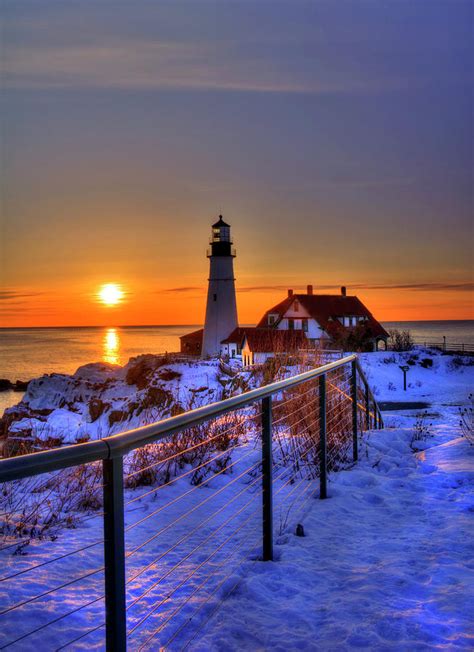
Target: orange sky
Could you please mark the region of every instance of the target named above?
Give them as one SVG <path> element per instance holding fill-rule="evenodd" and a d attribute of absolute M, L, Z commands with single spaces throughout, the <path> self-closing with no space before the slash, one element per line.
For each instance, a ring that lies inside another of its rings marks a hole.
<path fill-rule="evenodd" d="M 269 13 L 265 2 L 203 3 L 134 1 L 111 13 L 104 4 L 45 1 L 37 3 L 6 2 L 3 19 L 2 171 L 0 233 L 0 326 L 202 324 L 208 268 L 205 252 L 212 224 L 220 212 L 231 225 L 238 254 L 235 263 L 240 323 L 255 323 L 265 309 L 286 296 L 286 288 L 304 289 L 309 282 L 320 292 L 335 292 L 341 284 L 360 297 L 379 320 L 473 319 L 473 172 L 472 65 L 472 3 L 387 2 L 361 3 L 356 13 L 342 2 L 278 3 L 278 11 Z M 118 307 L 108 309 L 94 300 L 100 285 L 111 282 L 123 285 L 127 299 Z"/>
<path fill-rule="evenodd" d="M 193 286 L 158 290 L 144 284 L 129 282 L 124 278 L 116 278 L 126 293 L 125 299 L 118 306 L 108 307 L 98 301 L 95 295 L 100 286 L 99 280 L 88 288 L 71 286 L 50 292 L 36 292 L 26 289 L 9 303 L 14 307 L 12 314 L 3 314 L 2 327 L 98 325 L 115 326 L 123 325 L 184 324 L 201 324 L 204 316 L 206 296 L 204 287 Z M 474 319 L 472 292 L 468 290 L 418 289 L 397 289 L 389 287 L 378 289 L 351 289 L 349 284 L 348 293 L 358 295 L 380 321 L 448 319 Z M 259 289 L 241 285 L 237 276 L 237 298 L 240 324 L 252 324 L 258 321 L 265 309 L 282 300 L 286 295 L 285 286 Z M 288 283 L 296 291 L 305 292 L 306 284 Z M 319 289 L 319 293 L 338 293 L 339 289 Z"/>

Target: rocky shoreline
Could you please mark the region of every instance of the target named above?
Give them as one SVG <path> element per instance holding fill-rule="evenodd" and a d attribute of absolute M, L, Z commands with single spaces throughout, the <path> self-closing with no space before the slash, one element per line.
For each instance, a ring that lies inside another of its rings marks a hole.
<path fill-rule="evenodd" d="M 28 385 L 30 381 L 22 381 L 17 379 L 15 382 L 13 382 L 7 379 L 0 378 L 0 392 L 6 391 L 10 391 L 23 392 L 27 391 Z"/>
<path fill-rule="evenodd" d="M 133 358 L 123 367 L 107 363 L 93 363 L 82 366 L 73 374 L 46 374 L 29 382 L 0 380 L 1 389 L 24 392 L 24 396 L 16 405 L 6 408 L 0 420 L 0 450 L 7 456 L 96 439 L 150 423 L 223 398 L 248 389 L 245 379 L 234 375 L 233 369 L 222 369 L 219 361 L 183 360 L 178 356 L 145 354 Z"/>

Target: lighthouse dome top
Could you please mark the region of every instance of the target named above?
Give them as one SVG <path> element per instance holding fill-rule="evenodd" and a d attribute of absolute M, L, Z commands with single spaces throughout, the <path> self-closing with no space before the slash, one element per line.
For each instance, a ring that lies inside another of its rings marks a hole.
<path fill-rule="evenodd" d="M 223 220 L 223 216 L 221 215 L 219 215 L 219 220 L 212 225 L 212 228 L 226 227 L 228 228 L 231 226 Z"/>

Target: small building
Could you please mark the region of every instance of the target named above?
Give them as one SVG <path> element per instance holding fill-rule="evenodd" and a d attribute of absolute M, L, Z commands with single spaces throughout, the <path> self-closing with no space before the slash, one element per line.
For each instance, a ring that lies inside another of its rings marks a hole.
<path fill-rule="evenodd" d="M 228 337 L 223 340 L 222 339 L 220 352 L 222 357 L 235 358 L 241 354 L 243 340 L 246 328 L 238 327 L 232 331 Z"/>
<path fill-rule="evenodd" d="M 270 358 L 279 356 L 295 354 L 309 347 L 309 343 L 302 331 L 298 331 L 280 330 L 268 328 L 246 328 L 243 339 L 241 348 L 243 366 L 245 367 L 257 364 L 262 364 Z"/>
<path fill-rule="evenodd" d="M 186 355 L 201 356 L 202 350 L 203 335 L 204 329 L 200 329 L 184 335 L 180 337 L 180 352 Z"/>
<path fill-rule="evenodd" d="M 377 350 L 381 341 L 386 349 L 389 335 L 368 309 L 357 296 L 348 296 L 345 287 L 341 287 L 341 293 L 337 295 L 313 294 L 313 285 L 307 285 L 307 294 L 294 294 L 293 290 L 288 290 L 288 295 L 283 301 L 267 310 L 258 324 L 257 328 L 267 328 L 286 331 L 299 331 L 303 333 L 313 346 L 324 346 L 329 343 L 346 348 L 355 347 L 356 343 L 360 343 L 367 349 Z"/>

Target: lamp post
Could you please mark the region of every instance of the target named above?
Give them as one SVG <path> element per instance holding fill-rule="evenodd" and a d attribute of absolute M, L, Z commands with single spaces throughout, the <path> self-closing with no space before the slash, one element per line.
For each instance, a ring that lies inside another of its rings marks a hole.
<path fill-rule="evenodd" d="M 402 370 L 404 379 L 404 391 L 408 390 L 407 389 L 407 372 L 409 371 L 410 367 L 407 365 L 402 365 L 398 367 Z"/>

